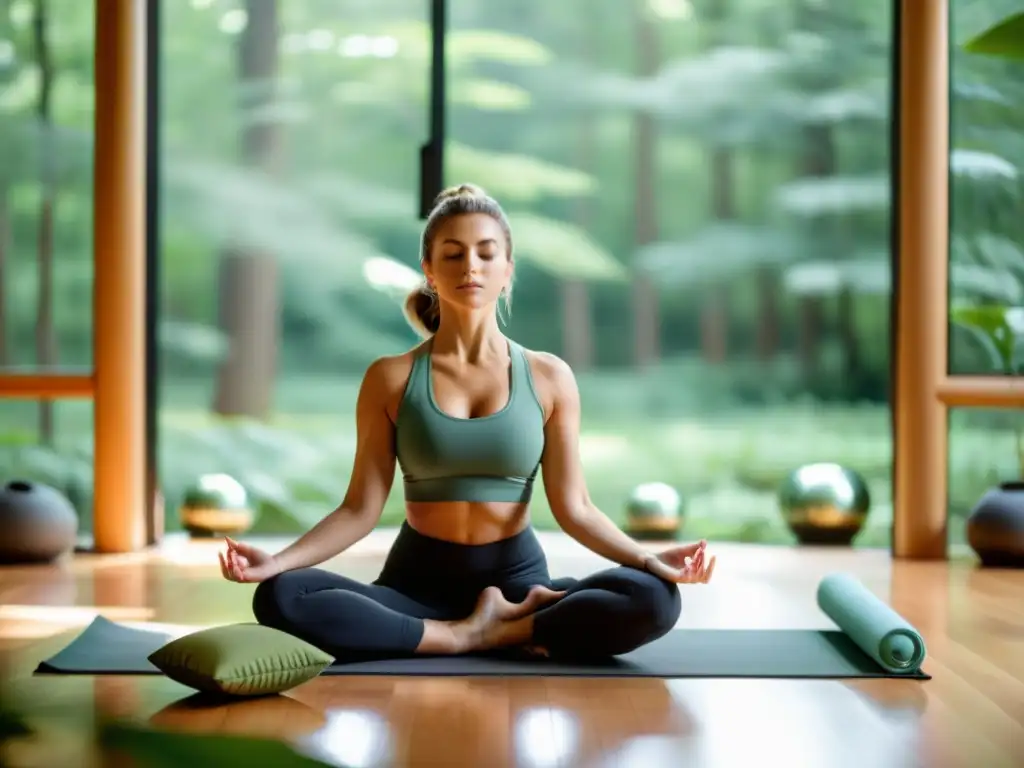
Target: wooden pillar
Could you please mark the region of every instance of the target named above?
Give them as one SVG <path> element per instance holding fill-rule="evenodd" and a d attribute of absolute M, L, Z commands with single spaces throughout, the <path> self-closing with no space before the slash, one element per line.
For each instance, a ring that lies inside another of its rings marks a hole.
<path fill-rule="evenodd" d="M 146 536 L 145 469 L 145 184 L 145 0 L 96 0 L 95 28 L 94 281 L 94 336 L 95 442 L 94 535 L 97 552 L 126 552 L 143 548 Z"/>
<path fill-rule="evenodd" d="M 949 81 L 948 0 L 900 0 L 901 18 L 897 52 L 899 59 L 899 159 L 897 323 L 895 357 L 896 384 L 892 406 L 895 418 L 893 555 L 897 558 L 945 559 L 947 552 L 947 409 L 939 398 L 939 385 L 946 379 L 948 322 L 948 245 Z"/>

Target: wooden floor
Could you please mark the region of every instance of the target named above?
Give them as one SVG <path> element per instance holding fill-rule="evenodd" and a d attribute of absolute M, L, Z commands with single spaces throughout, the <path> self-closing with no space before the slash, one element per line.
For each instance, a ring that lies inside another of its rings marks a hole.
<path fill-rule="evenodd" d="M 561 767 L 741 766 L 770 763 L 791 768 L 946 766 L 989 768 L 1024 765 L 1024 572 L 977 570 L 972 563 L 891 563 L 887 551 L 836 551 L 733 545 L 717 546 L 718 562 L 713 585 L 683 587 L 684 609 L 680 624 L 691 627 L 830 627 L 815 604 L 815 587 L 822 576 L 836 569 L 853 573 L 923 632 L 930 651 L 928 682 L 896 680 L 854 682 L 761 680 L 357 678 L 322 677 L 280 696 L 204 709 L 187 707 L 190 690 L 162 677 L 33 677 L 34 665 L 63 645 L 98 612 L 117 620 L 198 626 L 249 620 L 250 586 L 223 582 L 216 563 L 216 545 L 177 538 L 146 554 L 104 557 L 79 555 L 61 566 L 0 569 L 0 661 L 13 694 L 39 713 L 71 711 L 76 715 L 58 722 L 62 737 L 20 747 L 15 755 L 27 765 L 69 766 L 90 764 L 75 726 L 101 714 L 123 715 L 186 730 L 273 736 L 315 750 L 318 757 L 340 766 Z M 392 536 L 387 531 L 375 533 L 328 566 L 356 578 L 373 579 Z M 543 536 L 553 573 L 579 576 L 604 564 L 563 536 Z"/>

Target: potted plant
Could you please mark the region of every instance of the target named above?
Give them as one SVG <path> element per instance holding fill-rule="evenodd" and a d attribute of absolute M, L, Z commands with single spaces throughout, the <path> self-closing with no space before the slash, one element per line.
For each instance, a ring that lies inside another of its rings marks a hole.
<path fill-rule="evenodd" d="M 1014 420 L 1015 443 L 1017 458 L 1016 478 L 1003 482 L 987 491 L 976 504 L 967 519 L 966 527 L 967 541 L 985 566 L 1000 567 L 1024 567 L 1024 430 L 1021 419 Z M 996 305 L 954 307 L 951 313 L 951 320 L 971 333 L 989 353 L 996 370 L 1005 375 L 1016 375 L 1024 369 L 1018 354 L 1019 341 L 1024 337 L 1024 308 L 1013 308 Z"/>
<path fill-rule="evenodd" d="M 983 566 L 1004 567 L 1024 567 L 1024 430 L 1019 419 L 1015 422 L 1015 439 L 1017 458 L 1017 477 L 992 488 L 981 497 L 968 517 L 966 529 L 968 543 L 979 557 Z M 970 332 L 988 352 L 996 370 L 1007 376 L 1017 375 L 1024 371 L 1024 361 L 1018 351 L 1018 343 L 1024 336 L 1024 308 L 997 305 L 955 306 L 951 311 L 951 321 Z M 965 43 L 962 47 L 966 52 L 983 56 L 1024 62 L 1024 11 L 1019 10 L 997 21 Z"/>

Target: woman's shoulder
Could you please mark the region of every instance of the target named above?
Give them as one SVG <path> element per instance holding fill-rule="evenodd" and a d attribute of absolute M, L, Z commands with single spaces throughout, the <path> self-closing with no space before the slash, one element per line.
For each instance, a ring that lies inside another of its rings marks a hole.
<path fill-rule="evenodd" d="M 570 365 L 558 356 L 550 352 L 527 349 L 524 346 L 523 351 L 528 362 L 531 375 L 535 382 L 552 392 L 557 393 L 567 391 L 575 391 L 576 387 L 575 375 Z"/>
<path fill-rule="evenodd" d="M 369 385 L 389 391 L 404 390 L 416 358 L 420 355 L 426 344 L 425 342 L 404 352 L 378 357 L 369 365 L 364 376 L 364 382 Z"/>

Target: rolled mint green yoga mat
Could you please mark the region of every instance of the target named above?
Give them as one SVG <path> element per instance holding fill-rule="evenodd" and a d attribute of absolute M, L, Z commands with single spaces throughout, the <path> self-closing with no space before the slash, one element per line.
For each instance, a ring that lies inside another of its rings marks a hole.
<path fill-rule="evenodd" d="M 817 588 L 817 602 L 822 611 L 865 653 L 886 670 L 895 674 L 919 670 L 926 656 L 925 642 L 917 630 L 852 576 L 841 572 L 824 577 Z"/>

